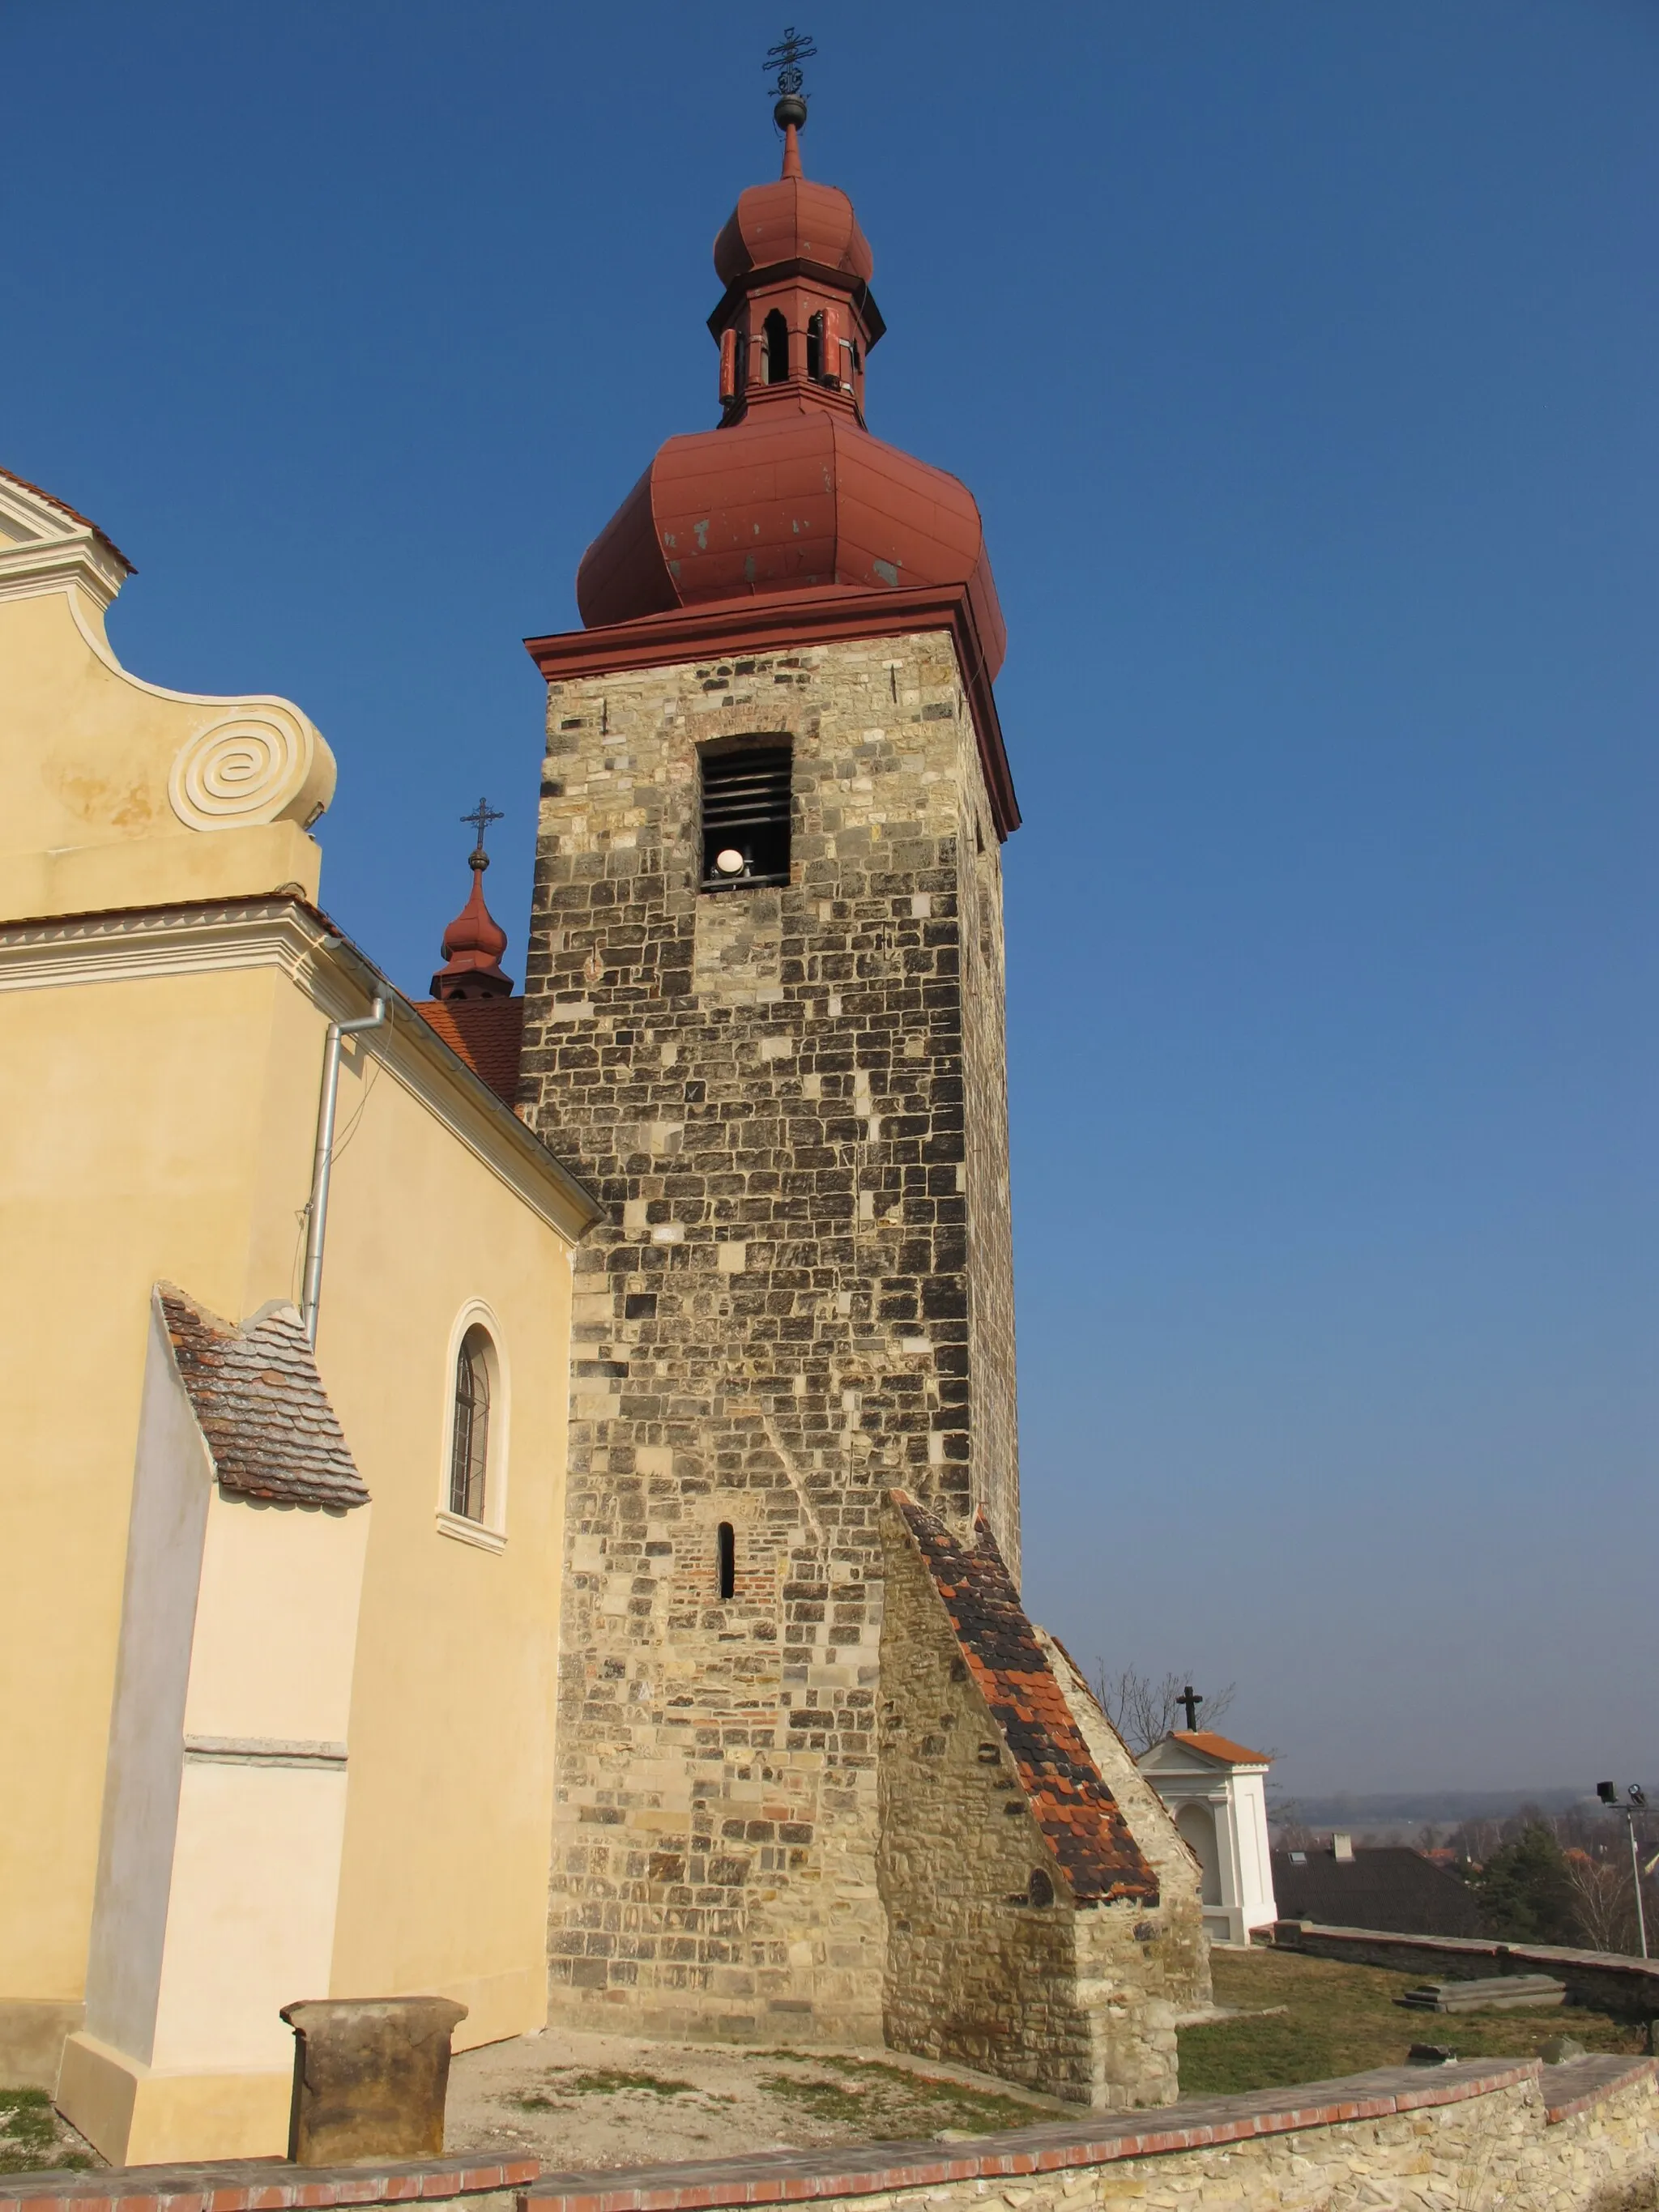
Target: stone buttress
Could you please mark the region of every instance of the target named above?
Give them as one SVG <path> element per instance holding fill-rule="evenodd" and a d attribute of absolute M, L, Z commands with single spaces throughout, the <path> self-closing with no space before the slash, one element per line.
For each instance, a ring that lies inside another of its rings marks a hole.
<path fill-rule="evenodd" d="M 878 1742 L 881 1810 L 878 1879 L 890 1926 L 884 2002 L 886 2039 L 894 2046 L 994 2072 L 1083 2106 L 1121 2108 L 1170 2102 L 1176 2094 L 1176 2011 L 1209 2001 L 1209 1984 L 1194 1869 L 1170 1820 L 1137 1804 L 1135 1826 L 1102 1771 L 1102 1735 L 1132 1765 L 1098 1708 L 1028 1619 L 985 1515 L 966 1537 L 897 1491 L 885 1516 L 886 1584 Z"/>

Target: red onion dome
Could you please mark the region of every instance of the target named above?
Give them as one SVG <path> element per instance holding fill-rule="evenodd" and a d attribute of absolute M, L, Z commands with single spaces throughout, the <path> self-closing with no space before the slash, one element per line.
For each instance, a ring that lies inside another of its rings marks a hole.
<path fill-rule="evenodd" d="M 714 263 L 720 281 L 729 289 L 750 273 L 797 260 L 832 270 L 867 285 L 873 272 L 873 258 L 848 197 L 837 188 L 805 179 L 798 171 L 775 181 L 746 189 L 714 245 Z"/>
<path fill-rule="evenodd" d="M 601 627 L 708 603 L 809 590 L 878 593 L 923 586 L 966 586 L 988 676 L 1000 669 L 1006 638 L 975 501 L 958 479 L 872 437 L 863 414 L 866 358 L 885 329 L 869 289 L 873 258 L 847 195 L 801 174 L 797 125 L 788 123 L 781 178 L 744 191 L 714 246 L 715 268 L 726 289 L 709 323 L 720 349 L 720 427 L 669 440 L 582 559 L 576 586 L 583 624 Z"/>
<path fill-rule="evenodd" d="M 712 601 L 828 586 L 874 592 L 923 586 L 967 584 L 989 675 L 994 678 L 1005 657 L 1006 631 L 975 500 L 960 480 L 874 438 L 848 416 L 807 406 L 755 411 L 732 428 L 669 439 L 583 559 L 576 582 L 582 623 L 591 628 Z"/>

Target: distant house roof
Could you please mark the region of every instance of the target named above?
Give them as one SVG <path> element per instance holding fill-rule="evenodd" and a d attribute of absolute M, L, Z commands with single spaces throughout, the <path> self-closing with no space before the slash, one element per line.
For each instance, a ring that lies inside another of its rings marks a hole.
<path fill-rule="evenodd" d="M 1407 1846 L 1360 1846 L 1350 1859 L 1337 1859 L 1329 1848 L 1272 1853 L 1273 1887 L 1280 1917 L 1397 1933 L 1469 1936 L 1480 1934 L 1477 1904 L 1462 1881 Z"/>
<path fill-rule="evenodd" d="M 368 1493 L 318 1371 L 298 1314 L 289 1304 L 269 1304 L 240 1329 L 211 1315 L 172 1285 L 162 1284 L 155 1292 L 180 1379 L 210 1455 L 216 1480 L 225 1490 L 278 1502 L 345 1509 L 370 1502 Z"/>
<path fill-rule="evenodd" d="M 1272 1764 L 1272 1754 L 1246 1747 L 1213 1731 L 1196 1730 L 1176 1730 L 1169 1739 L 1200 1753 L 1208 1758 L 1230 1764 Z"/>
<path fill-rule="evenodd" d="M 494 998 L 436 1000 L 416 1002 L 416 1010 L 450 1048 L 510 1108 L 516 1104 L 522 1046 L 525 1000 L 500 995 Z"/>
<path fill-rule="evenodd" d="M 978 1516 L 972 1547 L 901 1491 L 890 1493 L 941 1598 L 970 1674 L 983 1696 L 1017 1767 L 1031 1811 L 1079 1904 L 1131 1897 L 1153 1905 L 1158 1901 L 1158 1881 L 1096 1765 L 1034 1632 L 985 1516 Z"/>

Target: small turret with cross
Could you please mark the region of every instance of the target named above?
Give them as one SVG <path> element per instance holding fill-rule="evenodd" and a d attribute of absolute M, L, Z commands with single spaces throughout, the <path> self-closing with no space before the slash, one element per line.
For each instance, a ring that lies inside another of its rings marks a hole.
<path fill-rule="evenodd" d="M 442 1001 L 510 996 L 514 984 L 498 964 L 507 943 L 507 935 L 489 913 L 483 898 L 483 877 L 490 862 L 483 843 L 489 825 L 505 817 L 482 796 L 476 809 L 459 818 L 476 828 L 477 841 L 468 860 L 472 872 L 472 890 L 466 905 L 445 932 L 441 949 L 445 964 L 432 977 L 433 997 Z"/>

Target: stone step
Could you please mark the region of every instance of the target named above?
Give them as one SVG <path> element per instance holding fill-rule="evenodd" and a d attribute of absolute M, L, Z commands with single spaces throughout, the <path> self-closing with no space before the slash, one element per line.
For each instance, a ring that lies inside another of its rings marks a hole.
<path fill-rule="evenodd" d="M 1552 1977 L 1540 1974 L 1509 1976 L 1422 1984 L 1406 1990 L 1398 2002 L 1407 2008 L 1450 2013 L 1491 2008 L 1516 2008 L 1561 2004 L 1565 1996 L 1565 1985 Z"/>

